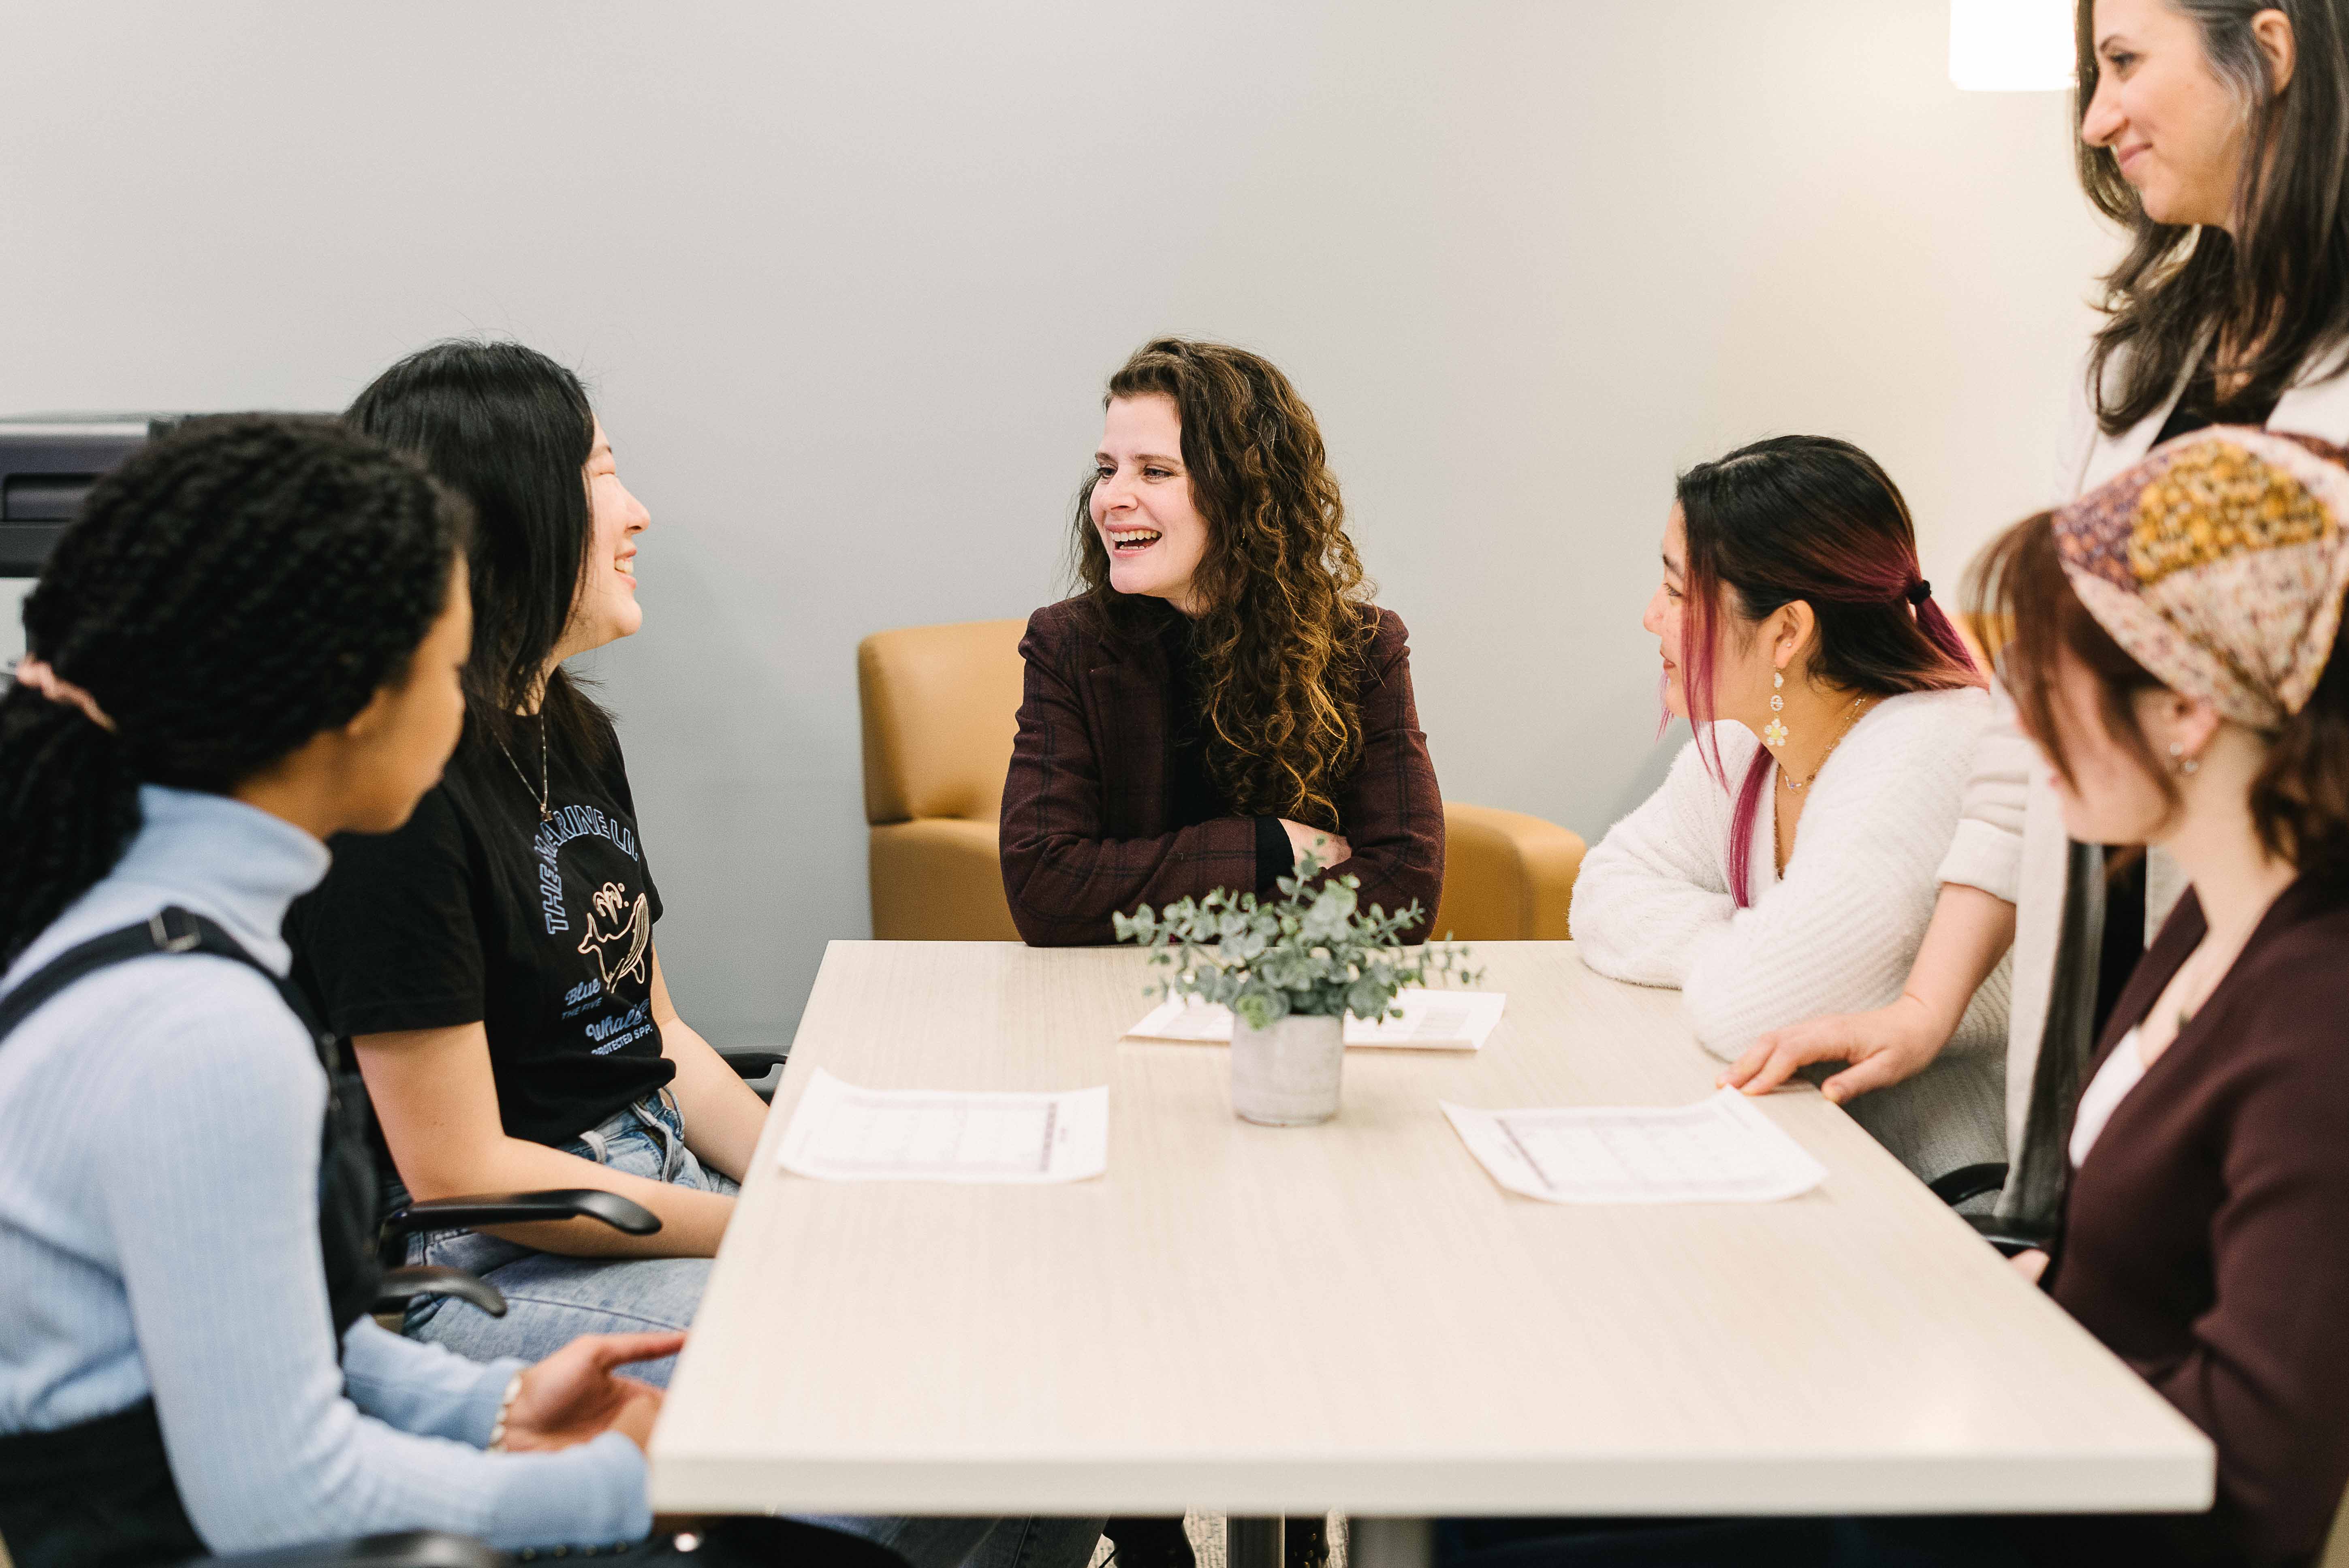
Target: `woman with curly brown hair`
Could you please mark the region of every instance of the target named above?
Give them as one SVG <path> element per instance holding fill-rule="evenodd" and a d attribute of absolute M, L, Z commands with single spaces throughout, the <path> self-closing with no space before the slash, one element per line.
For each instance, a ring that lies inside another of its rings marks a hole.
<path fill-rule="evenodd" d="M 1444 818 L 1441 799 L 1413 699 L 1406 631 L 1398 616 L 1373 606 L 1315 419 L 1281 371 L 1258 356 L 1226 346 L 1165 337 L 1145 345 L 1109 380 L 1102 441 L 1073 515 L 1078 596 L 1036 611 L 1022 642 L 1026 682 L 1001 814 L 1001 862 L 1010 909 L 1026 940 L 1038 946 L 1109 943 L 1112 915 L 1222 888 L 1267 893 L 1309 852 L 1324 867 L 1359 877 L 1361 901 L 1396 909 L 1418 903 L 1423 937 L 1442 888 Z"/>

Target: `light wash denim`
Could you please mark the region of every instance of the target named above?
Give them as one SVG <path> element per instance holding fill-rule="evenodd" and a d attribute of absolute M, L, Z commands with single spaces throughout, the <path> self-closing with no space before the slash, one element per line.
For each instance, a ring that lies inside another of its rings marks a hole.
<path fill-rule="evenodd" d="M 406 1332 L 480 1361 L 510 1355 L 535 1362 L 583 1334 L 676 1331 L 688 1328 L 709 1279 L 710 1259 L 598 1260 L 547 1253 L 482 1233 L 460 1230 L 412 1236 L 407 1261 L 468 1270 L 496 1286 L 508 1301 L 508 1314 L 499 1320 L 451 1297 L 426 1301 L 408 1314 Z M 797 1516 L 809 1522 L 864 1537 L 895 1551 L 915 1568 L 1084 1568 L 1101 1535 L 1103 1519 Z M 681 1115 L 667 1089 L 612 1116 L 564 1147 L 564 1151 L 638 1177 L 728 1195 L 739 1190 L 733 1179 L 703 1166 L 684 1142 Z M 625 1374 L 666 1386 L 676 1365 L 674 1357 L 624 1368 Z"/>
<path fill-rule="evenodd" d="M 544 1252 L 480 1231 L 452 1231 L 411 1236 L 407 1262 L 462 1269 L 489 1282 L 506 1297 L 509 1311 L 498 1319 L 454 1298 L 429 1298 L 409 1310 L 404 1331 L 478 1361 L 512 1355 L 535 1363 L 582 1334 L 682 1331 L 689 1326 L 708 1281 L 711 1260 L 686 1258 L 618 1260 L 573 1257 Z M 563 1147 L 564 1151 L 640 1178 L 729 1195 L 739 1190 L 735 1181 L 703 1166 L 684 1142 L 681 1117 L 667 1089 L 617 1112 Z M 674 1369 L 674 1357 L 629 1366 L 626 1374 L 666 1387 Z"/>

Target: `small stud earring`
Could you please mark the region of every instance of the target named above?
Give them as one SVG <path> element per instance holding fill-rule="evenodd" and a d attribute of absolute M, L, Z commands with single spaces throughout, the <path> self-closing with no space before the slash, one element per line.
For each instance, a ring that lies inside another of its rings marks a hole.
<path fill-rule="evenodd" d="M 2184 760 L 2181 764 L 2181 772 L 2186 774 L 2190 775 L 2199 772 L 2199 759 L 2189 757 Z"/>

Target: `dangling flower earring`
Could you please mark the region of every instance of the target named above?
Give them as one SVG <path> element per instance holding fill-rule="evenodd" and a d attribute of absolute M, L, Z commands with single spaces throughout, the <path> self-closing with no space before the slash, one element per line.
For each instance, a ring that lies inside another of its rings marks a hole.
<path fill-rule="evenodd" d="M 1762 738 L 1764 743 L 1774 749 L 1783 748 L 1789 739 L 1789 732 L 1778 714 L 1782 713 L 1785 706 L 1784 697 L 1777 689 L 1782 689 L 1785 684 L 1783 671 L 1774 672 L 1774 692 L 1770 699 L 1770 706 L 1774 715 L 1764 730 Z"/>

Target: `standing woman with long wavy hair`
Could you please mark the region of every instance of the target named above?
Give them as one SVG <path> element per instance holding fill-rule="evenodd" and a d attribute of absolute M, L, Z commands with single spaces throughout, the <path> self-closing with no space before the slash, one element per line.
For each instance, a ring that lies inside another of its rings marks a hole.
<path fill-rule="evenodd" d="M 1253 353 L 1217 344 L 1164 337 L 1143 346 L 1109 380 L 1102 440 L 1072 518 L 1080 595 L 1036 611 L 1021 645 L 1026 681 L 1000 817 L 1002 869 L 1012 915 L 1024 938 L 1036 946 L 1109 943 L 1113 914 L 1221 888 L 1267 893 L 1309 853 L 1326 869 L 1360 877 L 1360 898 L 1395 910 L 1418 903 L 1424 936 L 1443 885 L 1444 810 L 1413 698 L 1406 629 L 1395 613 L 1373 606 L 1315 417 L 1278 368 Z"/>
<path fill-rule="evenodd" d="M 2104 318 L 2088 348 L 2057 501 L 2091 491 L 2162 442 L 2215 424 L 2261 427 L 2349 444 L 2349 0 L 2076 0 L 2078 175 L 2091 203 L 2127 232 L 2130 247 L 2105 279 Z M 2032 1225 L 2052 1220 L 2062 1188 L 2064 1131 L 2092 1044 L 2185 882 L 2169 856 L 2070 841 L 2054 784 L 2009 712 L 1979 747 L 1932 921 L 1899 999 L 1876 1011 L 1827 1016 L 1763 1037 L 1730 1075 L 1758 1094 L 1812 1062 L 1850 1061 L 1824 1088 L 1843 1102 L 1921 1072 L 1951 1039 L 1976 988 L 2013 947 L 2007 1075 L 2007 1138 L 2013 1165 L 2000 1212 Z"/>

